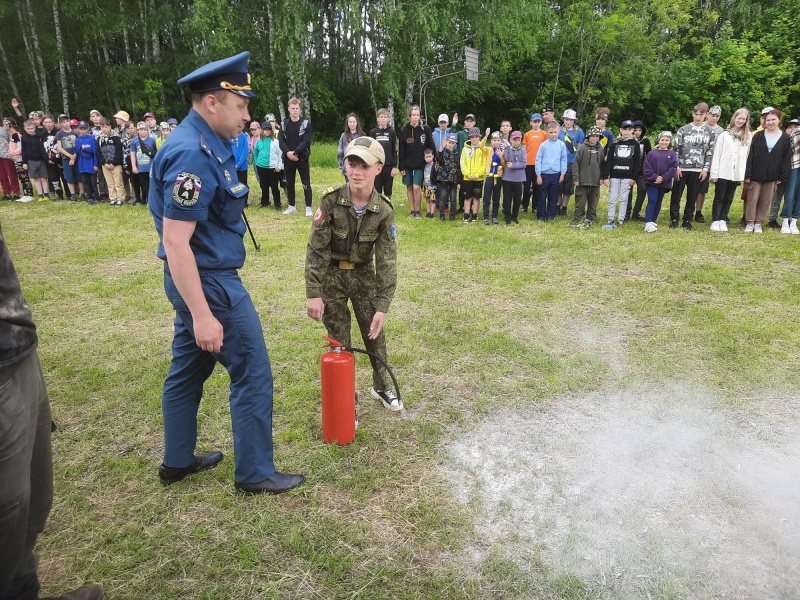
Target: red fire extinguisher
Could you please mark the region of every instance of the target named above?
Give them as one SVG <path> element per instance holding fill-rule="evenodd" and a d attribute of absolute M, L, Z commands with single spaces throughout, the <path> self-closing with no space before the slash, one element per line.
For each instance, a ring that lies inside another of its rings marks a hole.
<path fill-rule="evenodd" d="M 323 442 L 344 445 L 351 443 L 355 439 L 356 419 L 355 388 L 355 359 L 354 354 L 346 349 L 343 344 L 331 338 L 323 336 L 328 342 L 330 350 L 321 356 L 322 425 Z"/>
<path fill-rule="evenodd" d="M 355 440 L 358 423 L 356 388 L 356 358 L 354 352 L 367 355 L 381 363 L 391 378 L 398 401 L 400 397 L 400 388 L 397 384 L 397 379 L 382 357 L 360 348 L 347 348 L 344 344 L 326 336 L 322 336 L 328 343 L 329 350 L 320 359 L 320 368 L 322 375 L 322 441 L 328 444 L 336 443 L 342 446 Z"/>

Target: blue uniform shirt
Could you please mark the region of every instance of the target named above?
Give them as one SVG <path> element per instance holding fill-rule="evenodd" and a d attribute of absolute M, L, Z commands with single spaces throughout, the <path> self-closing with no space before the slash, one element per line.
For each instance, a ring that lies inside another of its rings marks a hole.
<path fill-rule="evenodd" d="M 163 218 L 197 222 L 190 243 L 199 270 L 240 269 L 244 263 L 245 251 L 243 239 L 246 229 L 242 217 L 248 187 L 238 181 L 235 161 L 230 141 L 218 136 L 199 114 L 192 109 L 187 116 L 166 140 L 153 160 L 150 176 L 149 205 L 160 240 L 157 255 L 163 260 L 167 260 L 163 245 Z"/>

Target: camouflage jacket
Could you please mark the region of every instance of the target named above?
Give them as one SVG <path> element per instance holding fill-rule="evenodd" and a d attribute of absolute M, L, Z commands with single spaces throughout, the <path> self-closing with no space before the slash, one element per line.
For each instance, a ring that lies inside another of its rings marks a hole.
<path fill-rule="evenodd" d="M 334 261 L 346 261 L 360 266 L 375 262 L 376 290 L 373 300 L 376 311 L 387 313 L 396 288 L 396 232 L 393 209 L 389 199 L 374 191 L 361 217 L 357 218 L 349 193 L 349 185 L 325 189 L 322 200 L 313 218 L 312 228 L 307 248 L 305 272 L 307 298 L 321 298 L 326 274 Z"/>

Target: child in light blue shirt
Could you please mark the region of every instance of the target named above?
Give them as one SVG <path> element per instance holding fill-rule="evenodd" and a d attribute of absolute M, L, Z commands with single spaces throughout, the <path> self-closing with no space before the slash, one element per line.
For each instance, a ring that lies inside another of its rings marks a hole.
<path fill-rule="evenodd" d="M 535 166 L 539 188 L 539 195 L 537 211 L 537 220 L 542 221 L 553 221 L 558 211 L 558 204 L 560 192 L 560 185 L 563 181 L 567 170 L 567 151 L 565 143 L 558 138 L 560 128 L 557 122 L 551 121 L 547 126 L 546 130 L 548 137 L 540 146 L 537 152 Z"/>

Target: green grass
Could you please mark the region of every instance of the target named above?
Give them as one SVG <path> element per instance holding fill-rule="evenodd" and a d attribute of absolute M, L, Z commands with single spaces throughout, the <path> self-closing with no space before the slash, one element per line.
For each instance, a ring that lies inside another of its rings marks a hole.
<path fill-rule="evenodd" d="M 219 468 L 164 489 L 155 474 L 163 452 L 160 393 L 170 356 L 172 312 L 162 290 L 161 264 L 155 256 L 157 237 L 146 209 L 48 203 L 0 204 L 0 220 L 39 329 L 41 354 L 59 432 L 54 435 L 56 498 L 47 531 L 40 537 L 41 575 L 46 593 L 62 592 L 85 581 L 103 581 L 110 598 L 601 598 L 602 588 L 568 574 L 550 572 L 534 555 L 525 570 L 487 546 L 471 525 L 474 506 L 454 500 L 441 469 L 447 442 L 493 411 L 512 408 L 528 414 L 549 407 L 561 397 L 604 388 L 620 368 L 623 383 L 677 380 L 710 388 L 733 407 L 759 408 L 758 389 L 791 390 L 800 386 L 800 373 L 793 367 L 800 338 L 793 310 L 800 288 L 797 272 L 797 238 L 768 232 L 761 236 L 666 229 L 647 236 L 636 223 L 613 231 L 567 229 L 565 219 L 541 225 L 526 215 L 518 228 L 408 219 L 405 191 L 397 179 L 393 200 L 397 212 L 399 284 L 387 321 L 389 361 L 399 379 L 407 409 L 405 418 L 387 412 L 367 397 L 371 379 L 367 359 L 357 358 L 361 414 L 356 442 L 343 448 L 322 444 L 319 408 L 319 365 L 324 327 L 305 316 L 303 262 L 310 220 L 251 207 L 247 215 L 263 250 L 250 253 L 241 274 L 260 313 L 274 369 L 276 462 L 281 470 L 305 472 L 309 480 L 296 492 L 277 497 L 242 498 L 234 494 L 227 376 L 221 368 L 209 379 L 200 411 L 200 450 L 221 449 L 228 455 Z M 325 187 L 342 182 L 335 164 L 335 144 L 314 145 L 312 177 L 315 203 Z M 620 349 L 589 343 L 580 336 L 593 327 L 618 333 Z M 470 548 L 482 548 L 483 562 L 465 560 Z M 628 357 L 622 366 L 614 363 L 615 350 Z M 254 181 L 251 203 L 260 195 Z"/>

